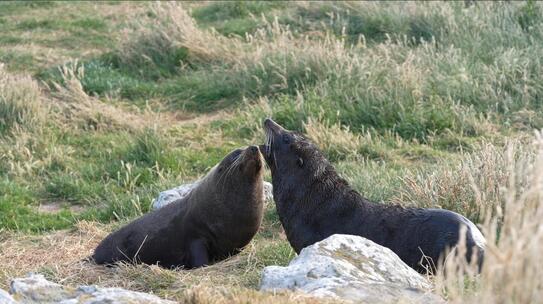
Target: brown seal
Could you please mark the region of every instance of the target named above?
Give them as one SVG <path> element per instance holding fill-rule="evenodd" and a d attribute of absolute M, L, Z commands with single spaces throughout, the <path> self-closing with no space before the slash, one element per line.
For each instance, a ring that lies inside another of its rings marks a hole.
<path fill-rule="evenodd" d="M 335 234 L 348 234 L 362 236 L 394 251 L 405 263 L 419 272 L 434 271 L 436 265 L 445 251 L 457 245 L 461 235 L 461 228 L 465 230 L 466 258 L 470 261 L 473 255 L 477 255 L 478 262 L 482 264 L 485 240 L 478 228 L 470 221 L 461 215 L 447 210 L 437 209 L 408 208 L 371 202 L 352 189 L 347 182 L 336 173 L 335 169 L 314 144 L 300 134 L 286 130 L 269 118 L 263 123 L 267 135 L 266 144 L 260 148 L 265 154 L 265 158 L 272 174 L 273 194 L 279 217 L 291 245 L 297 253 L 306 247 Z"/>
<path fill-rule="evenodd" d="M 155 264 L 165 267 L 175 267 L 194 268 L 210 264 L 236 254 L 249 243 L 259 228 L 263 214 L 263 160 L 257 146 L 250 146 L 243 150 L 237 149 L 229 154 L 203 178 L 195 188 L 186 197 L 147 214 L 135 220 L 106 237 L 95 250 L 93 258 L 97 264 L 110 264 L 120 261 Z"/>

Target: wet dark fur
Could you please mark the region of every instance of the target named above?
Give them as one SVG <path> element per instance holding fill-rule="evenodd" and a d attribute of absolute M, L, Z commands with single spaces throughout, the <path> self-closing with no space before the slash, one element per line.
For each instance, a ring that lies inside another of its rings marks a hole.
<path fill-rule="evenodd" d="M 471 260 L 475 248 L 477 248 L 478 260 L 482 264 L 483 250 L 476 245 L 476 240 L 480 240 L 482 236 L 476 227 L 464 217 L 451 211 L 438 209 L 404 208 L 392 205 L 374 203 L 366 199 L 350 187 L 348 183 L 336 173 L 334 168 L 313 143 L 300 134 L 287 131 L 271 120 L 266 120 L 264 125 L 268 137 L 266 145 L 261 146 L 261 151 L 266 151 L 265 158 L 272 173 L 273 193 L 279 217 L 291 245 L 298 254 L 303 248 L 334 234 L 344 234 L 359 235 L 391 249 L 409 266 L 420 272 L 434 271 L 440 257 L 445 250 L 452 247 L 458 243 L 461 226 L 466 226 L 467 259 Z M 428 257 L 423 260 L 423 254 Z"/>
<path fill-rule="evenodd" d="M 263 162 L 257 147 L 252 146 L 243 151 L 238 149 L 229 154 L 218 166 L 214 168 L 188 196 L 147 214 L 137 219 L 108 236 L 98 245 L 93 256 L 94 261 L 99 264 L 111 264 L 119 261 L 138 262 L 149 264 L 157 264 L 164 267 L 176 267 L 193 268 L 207 265 L 238 253 L 253 237 L 257 231 L 261 222 L 263 209 L 263 184 L 262 180 Z"/>

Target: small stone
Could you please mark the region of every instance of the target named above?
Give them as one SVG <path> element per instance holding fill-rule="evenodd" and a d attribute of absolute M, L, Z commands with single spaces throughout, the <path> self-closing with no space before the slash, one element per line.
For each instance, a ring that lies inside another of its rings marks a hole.
<path fill-rule="evenodd" d="M 265 201 L 272 201 L 273 199 L 273 186 L 271 183 L 264 181 L 263 183 L 264 193 L 264 197 Z"/>

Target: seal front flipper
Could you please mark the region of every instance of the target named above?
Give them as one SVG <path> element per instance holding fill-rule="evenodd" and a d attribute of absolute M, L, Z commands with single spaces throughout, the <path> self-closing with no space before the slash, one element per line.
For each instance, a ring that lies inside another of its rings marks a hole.
<path fill-rule="evenodd" d="M 204 266 L 209 264 L 209 255 L 205 240 L 201 239 L 197 239 L 190 242 L 189 247 L 189 260 L 187 264 L 187 268 L 194 268 Z"/>

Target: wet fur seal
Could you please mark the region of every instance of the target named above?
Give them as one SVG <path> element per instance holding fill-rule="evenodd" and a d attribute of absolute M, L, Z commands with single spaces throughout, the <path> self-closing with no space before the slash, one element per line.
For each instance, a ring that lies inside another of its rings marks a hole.
<path fill-rule="evenodd" d="M 266 133 L 266 145 L 259 146 L 272 173 L 273 194 L 279 218 L 284 228 L 289 242 L 297 253 L 306 247 L 335 234 L 348 234 L 362 236 L 394 251 L 407 265 L 421 273 L 434 272 L 441 257 L 446 251 L 459 243 L 461 227 L 465 231 L 466 257 L 469 262 L 475 254 L 480 267 L 484 256 L 485 239 L 479 230 L 471 221 L 459 214 L 446 210 L 438 209 L 406 208 L 395 205 L 374 203 L 363 197 L 336 173 L 335 169 L 312 142 L 302 135 L 285 129 L 269 118 L 263 122 Z"/>
<path fill-rule="evenodd" d="M 251 146 L 244 149 L 238 149 L 230 153 L 202 179 L 194 189 L 185 197 L 154 211 L 146 214 L 107 236 L 97 247 L 92 258 L 97 264 L 111 264 L 121 261 L 151 264 L 157 264 L 165 268 L 180 267 L 189 269 L 211 264 L 238 253 L 249 243 L 259 228 L 263 214 L 263 170 L 264 162 L 257 146 Z"/>

